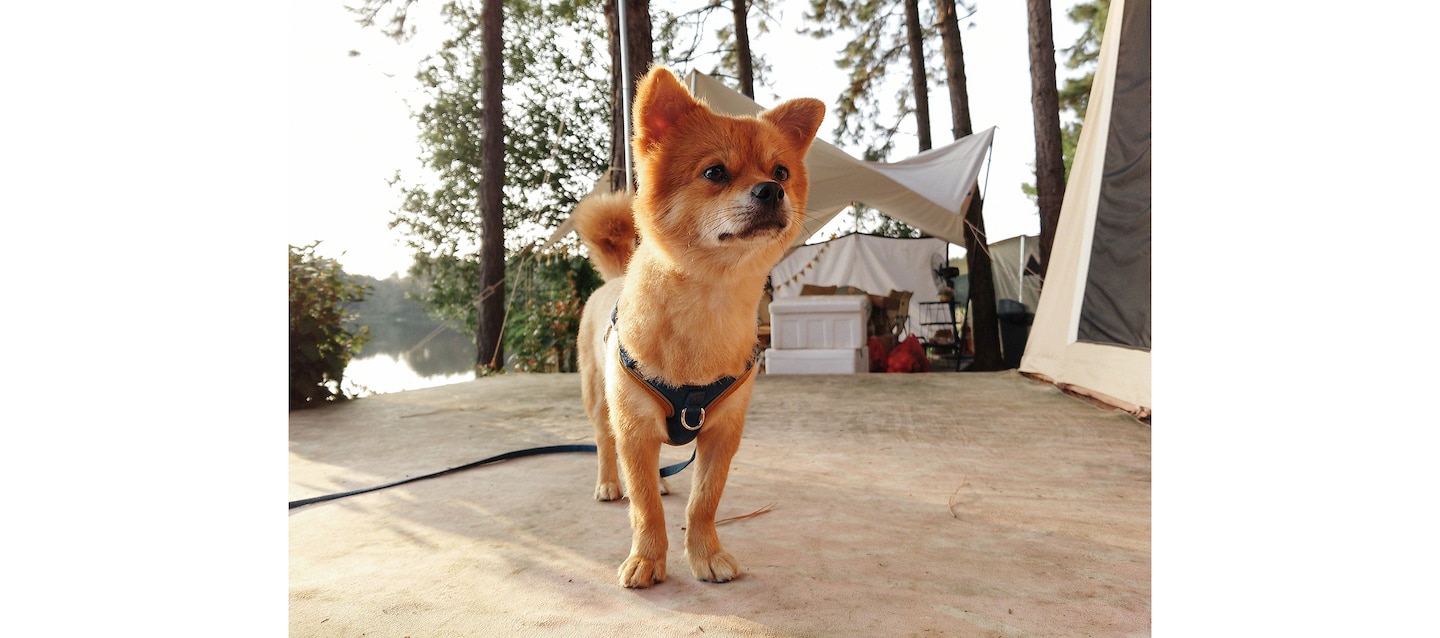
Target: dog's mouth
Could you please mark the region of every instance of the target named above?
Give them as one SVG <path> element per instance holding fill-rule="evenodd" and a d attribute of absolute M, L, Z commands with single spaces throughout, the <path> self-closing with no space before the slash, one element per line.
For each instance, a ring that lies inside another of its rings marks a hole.
<path fill-rule="evenodd" d="M 717 237 L 721 241 L 726 241 L 738 239 L 747 239 L 764 235 L 775 235 L 783 231 L 788 225 L 784 219 L 777 216 L 773 216 L 762 219 L 751 220 L 742 230 L 733 233 L 729 232 L 722 233 Z"/>

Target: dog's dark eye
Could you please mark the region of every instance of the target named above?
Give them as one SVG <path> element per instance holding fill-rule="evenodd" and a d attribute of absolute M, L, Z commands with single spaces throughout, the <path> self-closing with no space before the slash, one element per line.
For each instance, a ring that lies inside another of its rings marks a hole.
<path fill-rule="evenodd" d="M 773 178 L 777 181 L 786 181 L 789 177 L 789 170 L 784 166 L 783 165 L 775 167 L 773 174 Z"/>
<path fill-rule="evenodd" d="M 705 169 L 701 175 L 706 179 L 713 182 L 725 182 L 728 178 L 728 173 L 723 165 L 715 165 Z"/>

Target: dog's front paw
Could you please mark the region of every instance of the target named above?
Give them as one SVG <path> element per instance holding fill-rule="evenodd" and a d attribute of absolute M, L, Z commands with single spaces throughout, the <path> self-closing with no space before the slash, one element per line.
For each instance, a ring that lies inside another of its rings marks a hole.
<path fill-rule="evenodd" d="M 663 581 L 665 577 L 666 566 L 663 558 L 658 560 L 632 555 L 618 569 L 619 580 L 621 585 L 628 588 L 646 588 Z"/>
<path fill-rule="evenodd" d="M 620 499 L 623 495 L 619 481 L 599 481 L 596 486 L 594 495 L 596 500 L 604 502 L 614 501 Z"/>
<path fill-rule="evenodd" d="M 728 552 L 721 550 L 707 556 L 688 556 L 692 572 L 697 579 L 702 581 L 720 583 L 727 582 L 736 578 L 742 573 L 737 560 Z"/>
<path fill-rule="evenodd" d="M 659 491 L 661 495 L 667 495 L 671 493 L 671 490 L 667 480 L 663 476 L 659 480 Z"/>

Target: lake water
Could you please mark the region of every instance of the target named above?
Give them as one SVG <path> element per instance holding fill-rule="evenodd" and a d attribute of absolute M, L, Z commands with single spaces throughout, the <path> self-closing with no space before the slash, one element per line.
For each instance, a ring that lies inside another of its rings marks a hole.
<path fill-rule="evenodd" d="M 475 378 L 473 367 L 477 350 L 469 337 L 437 324 L 397 324 L 371 325 L 371 338 L 346 368 L 344 386 L 360 396 L 365 396 L 419 389 L 469 381 Z"/>
<path fill-rule="evenodd" d="M 352 382 L 363 389 L 358 396 L 364 396 L 419 389 L 469 381 L 475 378 L 473 371 L 467 370 L 450 374 L 423 374 L 415 370 L 404 359 L 383 354 L 360 359 L 353 359 L 347 367 L 345 373 L 348 388 Z"/>

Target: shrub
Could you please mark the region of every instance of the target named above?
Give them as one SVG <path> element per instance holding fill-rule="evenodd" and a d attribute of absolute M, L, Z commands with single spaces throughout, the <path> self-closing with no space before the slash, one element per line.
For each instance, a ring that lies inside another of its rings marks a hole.
<path fill-rule="evenodd" d="M 507 261 L 507 287 L 510 297 L 510 310 L 505 329 L 505 347 L 514 357 L 515 370 L 530 372 L 577 372 L 576 342 L 584 301 L 604 282 L 585 256 L 567 254 L 525 255 Z"/>
<path fill-rule="evenodd" d="M 342 324 L 351 317 L 346 304 L 362 301 L 369 292 L 368 287 L 347 279 L 340 264 L 335 260 L 318 256 L 313 252 L 319 241 L 304 247 L 289 246 L 289 404 L 291 409 L 324 401 L 351 398 L 341 387 L 344 371 L 353 356 L 368 338 L 368 327 L 361 326 L 352 334 Z"/>
<path fill-rule="evenodd" d="M 524 372 L 576 372 L 576 340 L 583 303 L 604 281 L 585 257 L 568 253 L 538 255 L 526 250 L 506 260 L 506 317 L 502 338 L 508 364 L 501 368 Z M 419 293 L 415 295 L 430 316 L 445 322 L 458 332 L 470 335 L 473 342 L 478 322 L 475 298 L 479 278 L 478 261 L 447 256 L 433 257 L 420 252 L 409 274 L 418 282 Z M 482 367 L 475 371 L 481 376 L 494 373 Z"/>

